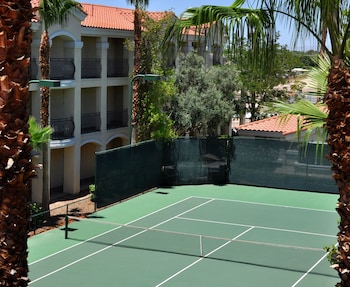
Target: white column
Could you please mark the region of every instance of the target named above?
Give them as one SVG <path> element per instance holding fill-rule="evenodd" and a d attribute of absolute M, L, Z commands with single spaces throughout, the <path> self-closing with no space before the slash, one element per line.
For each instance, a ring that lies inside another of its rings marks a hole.
<path fill-rule="evenodd" d="M 108 110 L 107 103 L 107 75 L 108 57 L 108 53 L 107 53 L 109 46 L 109 44 L 106 37 L 103 37 L 100 42 L 96 44 L 96 49 L 100 50 L 101 70 L 101 85 L 96 98 L 97 102 L 96 104 L 99 109 L 100 109 L 101 121 L 101 133 L 104 134 L 107 130 L 107 108 Z"/>
<path fill-rule="evenodd" d="M 64 149 L 64 179 L 63 190 L 65 193 L 76 194 L 80 192 L 80 168 L 81 146 L 81 51 L 83 46 L 83 42 L 76 41 L 74 44 L 74 54 L 75 76 L 74 99 L 73 103 L 74 107 L 74 117 L 75 129 L 74 134 L 75 142 L 74 146 L 70 147 Z"/>

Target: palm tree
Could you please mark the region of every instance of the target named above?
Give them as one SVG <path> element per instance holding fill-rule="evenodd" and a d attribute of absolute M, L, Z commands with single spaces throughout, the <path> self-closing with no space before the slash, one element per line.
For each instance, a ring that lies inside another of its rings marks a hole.
<path fill-rule="evenodd" d="M 41 37 L 39 62 L 40 64 L 41 78 L 44 80 L 50 78 L 50 41 L 48 29 L 55 24 L 61 24 L 65 23 L 72 8 L 81 8 L 81 4 L 73 0 L 40 0 L 39 14 L 44 27 L 43 33 Z M 42 147 L 43 173 L 43 193 L 42 204 L 44 209 L 48 209 L 50 198 L 49 168 L 48 164 L 49 160 L 49 143 L 43 143 Z M 40 112 L 41 116 L 41 127 L 44 128 L 49 126 L 49 107 L 50 87 L 41 87 L 41 108 Z"/>
<path fill-rule="evenodd" d="M 184 29 L 191 26 L 196 26 L 199 31 L 204 24 L 209 24 L 209 27 L 214 27 L 214 23 L 222 22 L 230 39 L 236 39 L 235 35 L 248 38 L 253 48 L 257 50 L 265 49 L 267 56 L 269 39 L 273 30 L 276 15 L 280 15 L 290 23 L 295 24 L 297 37 L 302 36 L 313 36 L 323 48 L 325 53 L 329 56 L 331 64 L 327 80 L 327 90 L 324 96 L 324 101 L 328 109 L 328 116 L 326 122 L 330 152 L 327 157 L 331 163 L 334 178 L 339 191 L 339 198 L 336 209 L 340 217 L 338 237 L 338 262 L 332 266 L 338 271 L 340 282 L 337 286 L 350 286 L 350 72 L 348 54 L 348 41 L 350 34 L 350 14 L 343 11 L 349 11 L 350 7 L 349 1 L 337 0 L 320 0 L 316 1 L 300 0 L 285 0 L 281 1 L 265 0 L 260 1 L 261 5 L 255 9 L 243 7 L 245 0 L 237 0 L 230 6 L 213 6 L 207 5 L 186 10 L 182 18 L 174 26 L 169 36 L 180 36 Z M 330 41 L 330 48 L 326 47 L 322 39 L 322 31 L 325 27 Z M 212 35 L 215 31 L 209 31 L 206 35 Z M 237 33 L 245 30 L 247 33 Z M 239 40 L 234 43 L 239 46 Z M 248 29 L 242 30 L 243 26 Z"/>
<path fill-rule="evenodd" d="M 0 122 L 0 179 L 1 183 L 0 188 L 0 286 L 27 286 L 28 282 L 27 246 L 28 214 L 27 202 L 30 186 L 30 179 L 34 172 L 34 166 L 31 160 L 30 136 L 28 132 L 28 114 L 26 108 L 29 95 L 29 76 L 31 33 L 30 28 L 32 13 L 30 0 L 21 0 L 19 1 L 0 1 L 1 16 L 0 21 L 1 25 L 0 34 Z"/>
<path fill-rule="evenodd" d="M 298 129 L 299 140 L 306 148 L 309 141 L 310 135 L 315 132 L 318 136 L 317 142 L 322 144 L 322 148 L 327 138 L 326 121 L 328 114 L 326 106 L 324 103 L 318 101 L 314 104 L 307 100 L 302 100 L 293 103 L 289 103 L 278 101 L 271 104 L 272 107 L 271 112 L 278 112 L 280 117 L 281 121 L 288 121 L 291 115 L 296 115 L 300 118 L 297 129 Z M 307 82 L 307 86 L 313 91 L 308 93 L 310 96 L 323 97 L 327 90 L 327 78 L 330 65 L 330 59 L 322 53 L 313 60 L 316 65 L 309 70 L 306 74 L 305 82 Z M 301 130 L 305 130 L 305 136 L 301 138 Z M 320 153 L 323 157 L 323 152 Z"/>
<path fill-rule="evenodd" d="M 142 18 L 143 10 L 148 6 L 149 2 L 148 0 L 127 0 L 127 4 L 128 3 L 135 6 L 134 15 L 134 62 L 133 75 L 141 74 L 142 43 Z M 133 88 L 132 107 L 130 107 L 132 110 L 132 123 L 128 123 L 132 125 L 132 134 L 130 135 L 131 139 L 131 143 L 133 144 L 137 142 L 137 129 L 139 118 L 139 114 L 141 102 L 139 90 L 139 79 L 135 79 L 133 82 Z"/>

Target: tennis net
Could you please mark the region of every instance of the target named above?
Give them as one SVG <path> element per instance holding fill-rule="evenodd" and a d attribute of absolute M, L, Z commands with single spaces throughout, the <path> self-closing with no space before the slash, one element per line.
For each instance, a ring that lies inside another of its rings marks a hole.
<path fill-rule="evenodd" d="M 243 240 L 244 234 L 249 232 L 253 227 L 232 238 L 227 238 L 161 229 L 154 227 L 150 228 L 128 224 L 121 224 L 89 218 L 80 218 L 69 216 L 66 222 L 75 223 L 65 227 L 66 238 L 86 242 L 107 245 L 124 248 L 154 252 L 161 252 L 185 256 L 191 256 L 206 259 L 210 259 L 252 265 L 265 268 L 274 268 L 299 272 L 309 272 L 315 269 L 320 262 L 323 261 L 323 265 L 327 264 L 326 272 L 325 276 L 334 276 L 326 259 L 327 254 L 324 250 L 322 245 L 319 247 L 301 246 L 290 244 L 278 244 L 266 241 Z M 90 232 L 88 236 L 86 230 Z"/>

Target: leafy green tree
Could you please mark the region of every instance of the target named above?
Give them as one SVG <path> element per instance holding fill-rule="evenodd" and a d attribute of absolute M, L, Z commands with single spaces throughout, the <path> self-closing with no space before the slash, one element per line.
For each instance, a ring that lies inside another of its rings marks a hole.
<path fill-rule="evenodd" d="M 163 76 L 161 80 L 156 82 L 141 84 L 139 92 L 140 102 L 138 129 L 138 140 L 157 139 L 170 139 L 175 137 L 175 133 L 173 129 L 173 123 L 168 114 L 169 106 L 168 104 L 175 95 L 176 91 L 174 86 L 173 67 L 168 67 L 168 52 L 161 49 L 161 43 L 166 27 L 174 21 L 172 13 L 164 13 L 163 18 L 159 19 L 153 19 L 144 10 L 143 17 L 142 48 L 142 52 L 140 72 L 143 74 L 157 74 Z"/>
<path fill-rule="evenodd" d="M 184 28 L 195 25 L 200 30 L 206 23 L 213 30 L 214 24 L 224 23 L 231 35 L 237 35 L 244 25 L 250 33 L 246 34 L 251 44 L 255 55 L 261 58 L 261 49 L 266 51 L 265 56 L 274 56 L 269 44 L 275 35 L 275 17 L 277 13 L 296 27 L 296 37 L 314 37 L 322 47 L 323 52 L 329 56 L 331 64 L 327 80 L 327 91 L 324 97 L 324 101 L 328 108 L 328 115 L 326 122 L 330 152 L 327 156 L 331 163 L 334 178 L 339 190 L 339 199 L 336 208 L 340 218 L 338 237 L 338 250 L 337 263 L 332 265 L 338 272 L 341 281 L 336 286 L 350 286 L 350 207 L 350 118 L 349 114 L 350 106 L 350 71 L 348 58 L 350 31 L 350 16 L 342 11 L 348 11 L 350 7 L 349 1 L 320 0 L 316 1 L 298 0 L 287 0 L 275 1 L 271 0 L 257 1 L 258 5 L 255 9 L 251 8 L 247 9 L 242 6 L 247 1 L 237 0 L 230 6 L 213 6 L 207 5 L 196 8 L 191 8 L 187 10 L 183 18 L 174 25 L 174 32 L 168 34 L 180 36 Z M 260 63 L 255 56 L 251 58 L 257 64 L 261 64 L 267 68 L 272 68 L 267 63 L 267 57 L 262 57 Z M 326 47 L 322 35 L 326 29 L 331 47 Z M 209 31 L 206 35 L 210 36 L 214 31 Z"/>
<path fill-rule="evenodd" d="M 51 27 L 56 24 L 62 24 L 66 22 L 72 8 L 81 8 L 80 4 L 73 0 L 40 0 L 39 11 L 40 18 L 44 26 L 44 30 L 41 38 L 39 50 L 40 51 L 39 62 L 41 74 L 41 78 L 45 80 L 50 78 L 50 40 L 48 30 Z M 42 205 L 44 209 L 48 209 L 50 200 L 49 164 L 49 143 L 42 143 L 43 188 Z M 40 111 L 41 117 L 41 127 L 44 128 L 49 126 L 49 108 L 50 88 L 44 85 L 41 89 L 41 107 Z"/>
<path fill-rule="evenodd" d="M 144 85 L 146 86 L 142 90 L 142 106 L 139 124 L 139 140 L 156 139 L 171 139 L 177 137 L 173 129 L 173 122 L 168 114 L 169 108 L 169 103 L 174 96 L 176 92 L 173 79 L 165 79 L 159 82 Z"/>
<path fill-rule="evenodd" d="M 173 108 L 172 116 L 177 134 L 182 135 L 188 133 L 193 136 L 217 136 L 220 125 L 225 123 L 227 126 L 235 111 L 235 99 L 236 93 L 240 87 L 239 74 L 237 70 L 232 66 L 223 66 L 205 67 L 203 58 L 194 53 L 190 53 L 183 56 L 176 72 L 176 79 L 175 84 L 178 90 L 178 94 L 171 105 Z"/>
<path fill-rule="evenodd" d="M 292 69 L 300 66 L 301 62 L 300 58 L 292 52 L 287 50 L 286 47 L 281 47 L 276 41 L 273 46 L 275 50 L 275 56 L 271 60 L 272 64 L 271 68 L 267 70 L 251 63 L 250 60 L 252 51 L 247 48 L 241 48 L 240 54 L 236 53 L 236 57 L 231 60 L 236 64 L 241 73 L 241 78 L 243 85 L 240 100 L 237 104 L 237 112 L 241 119 L 248 112 L 251 116 L 250 121 L 255 121 L 263 118 L 267 116 L 264 106 L 269 102 L 275 100 L 287 100 L 289 96 L 285 90 L 281 89 L 275 89 L 278 85 L 286 83 L 287 79 L 293 75 Z"/>

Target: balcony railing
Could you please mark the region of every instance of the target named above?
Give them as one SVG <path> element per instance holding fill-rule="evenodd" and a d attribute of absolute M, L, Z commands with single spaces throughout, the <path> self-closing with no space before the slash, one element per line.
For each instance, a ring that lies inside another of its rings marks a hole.
<path fill-rule="evenodd" d="M 29 71 L 30 75 L 30 79 L 32 80 L 37 79 L 38 75 L 38 68 L 37 59 L 35 58 L 31 58 L 30 63 L 30 69 Z"/>
<path fill-rule="evenodd" d="M 128 77 L 129 75 L 129 68 L 128 59 L 108 59 L 107 68 L 107 76 L 110 77 Z"/>
<path fill-rule="evenodd" d="M 100 131 L 101 121 L 100 117 L 100 113 L 88 113 L 86 114 L 82 114 L 81 117 L 81 132 L 82 134 L 89 133 L 97 131 Z"/>
<path fill-rule="evenodd" d="M 112 129 L 116 128 L 127 127 L 128 125 L 128 110 L 126 109 L 113 111 L 108 111 L 107 114 L 107 129 Z"/>
<path fill-rule="evenodd" d="M 53 134 L 51 135 L 51 139 L 55 140 L 59 140 L 71 138 L 74 136 L 74 131 L 75 127 L 73 117 L 68 117 L 70 118 L 52 119 L 50 120 L 51 125 L 54 130 Z"/>
<path fill-rule="evenodd" d="M 89 59 L 83 58 L 81 64 L 81 77 L 84 78 L 100 78 L 101 76 L 101 66 L 100 59 Z"/>
<path fill-rule="evenodd" d="M 50 78 L 56 80 L 63 80 L 74 79 L 75 69 L 74 63 L 73 59 L 69 58 L 51 58 L 50 61 Z"/>

